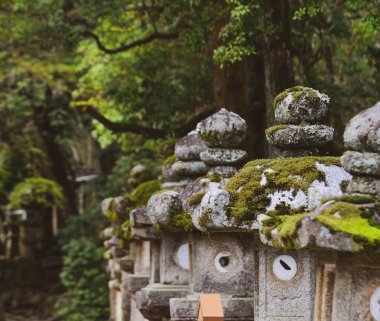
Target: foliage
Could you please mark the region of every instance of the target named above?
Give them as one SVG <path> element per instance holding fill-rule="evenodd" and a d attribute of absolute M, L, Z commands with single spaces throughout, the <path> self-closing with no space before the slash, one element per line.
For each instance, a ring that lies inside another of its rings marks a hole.
<path fill-rule="evenodd" d="M 62 189 L 56 182 L 42 177 L 37 177 L 33 178 L 29 178 L 18 184 L 14 188 L 9 197 L 10 201 L 9 206 L 12 207 L 24 207 L 37 206 L 48 207 L 61 206 L 64 200 Z"/>
<path fill-rule="evenodd" d="M 61 317 L 63 321 L 84 321 L 89 320 L 102 321 L 108 318 L 108 294 L 107 277 L 102 266 L 103 258 L 103 249 L 92 242 L 84 239 L 79 240 L 72 240 L 63 246 L 64 254 L 65 252 L 63 269 L 60 275 L 62 283 L 66 287 L 66 292 L 60 299 L 57 305 L 57 314 Z"/>
<path fill-rule="evenodd" d="M 58 240 L 62 248 L 64 256 L 63 259 L 64 262 L 63 269 L 60 275 L 61 281 L 67 290 L 60 298 L 56 307 L 58 315 L 65 321 L 105 320 L 108 315 L 108 295 L 107 278 L 103 264 L 103 248 L 101 240 L 98 236 L 100 232 L 105 226 L 105 218 L 101 213 L 100 206 L 97 205 L 79 216 L 74 216 L 70 218 L 65 228 L 60 230 L 58 236 Z"/>

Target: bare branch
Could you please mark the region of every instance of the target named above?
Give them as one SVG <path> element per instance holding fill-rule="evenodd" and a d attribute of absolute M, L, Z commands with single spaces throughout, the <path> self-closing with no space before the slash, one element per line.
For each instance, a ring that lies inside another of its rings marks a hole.
<path fill-rule="evenodd" d="M 198 122 L 209 116 L 215 112 L 215 109 L 205 111 L 199 114 L 192 119 L 188 122 L 179 126 L 173 130 L 167 130 L 147 127 L 132 123 L 114 122 L 108 119 L 92 106 L 86 104 L 86 106 L 77 107 L 88 114 L 93 118 L 102 124 L 108 129 L 115 133 L 124 133 L 128 132 L 143 136 L 149 138 L 164 138 L 171 133 L 178 137 L 184 136 L 192 130 L 194 130 Z"/>
<path fill-rule="evenodd" d="M 130 43 L 117 48 L 107 48 L 101 41 L 98 35 L 95 34 L 91 32 L 87 31 L 87 32 L 83 33 L 84 36 L 93 38 L 95 41 L 97 45 L 98 49 L 108 54 L 116 54 L 122 52 L 124 52 L 139 46 L 147 44 L 155 40 L 169 40 L 178 38 L 178 32 L 166 33 L 160 33 L 156 32 L 145 38 L 140 39 Z"/>

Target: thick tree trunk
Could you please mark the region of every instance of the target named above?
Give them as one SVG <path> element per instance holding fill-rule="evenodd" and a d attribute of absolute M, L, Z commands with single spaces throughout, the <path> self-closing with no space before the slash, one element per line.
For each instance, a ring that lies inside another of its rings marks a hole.
<path fill-rule="evenodd" d="M 266 0 L 264 3 L 264 21 L 268 34 L 264 35 L 264 43 L 263 50 L 265 75 L 266 117 L 266 124 L 268 128 L 274 124 L 274 113 L 273 102 L 276 95 L 285 89 L 294 85 L 294 77 L 291 50 L 291 34 L 290 23 L 289 0 Z M 273 156 L 274 151 L 270 147 L 269 152 L 270 156 Z M 269 30 L 275 30 L 270 33 Z"/>
<path fill-rule="evenodd" d="M 264 137 L 263 132 L 263 116 L 264 118 L 263 109 L 264 94 L 262 61 L 260 55 L 255 57 L 231 64 L 227 64 L 223 69 L 214 63 L 213 70 L 213 91 L 215 104 L 217 108 L 225 108 L 238 114 L 247 121 L 247 138 L 240 147 L 248 151 L 250 158 L 256 158 L 262 155 L 262 145 Z M 221 44 L 218 38 L 220 29 L 223 24 L 217 27 L 212 35 L 209 43 L 210 55 L 212 58 L 214 50 Z M 256 63 L 260 60 L 260 64 Z M 253 65 L 253 70 L 250 69 Z"/>
<path fill-rule="evenodd" d="M 68 160 L 60 145 L 57 143 L 58 135 L 55 129 L 51 126 L 47 107 L 43 106 L 35 106 L 33 109 L 33 120 L 42 138 L 51 167 L 52 174 L 58 183 L 62 187 L 67 203 L 67 208 L 64 210 L 66 218 L 70 215 L 76 215 L 78 212 L 77 199 L 74 173 L 71 168 Z"/>

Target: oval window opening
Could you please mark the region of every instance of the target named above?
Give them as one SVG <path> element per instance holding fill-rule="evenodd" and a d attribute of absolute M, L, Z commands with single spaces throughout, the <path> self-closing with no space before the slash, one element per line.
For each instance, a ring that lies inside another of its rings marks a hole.
<path fill-rule="evenodd" d="M 189 253 L 189 244 L 188 243 L 181 245 L 178 249 L 177 253 L 178 265 L 187 270 L 189 270 L 190 266 Z"/>
<path fill-rule="evenodd" d="M 225 273 L 229 271 L 228 266 L 229 268 L 230 263 L 230 259 L 231 253 L 229 252 L 220 252 L 215 258 L 214 262 L 216 269 L 220 272 Z"/>
<path fill-rule="evenodd" d="M 276 258 L 273 263 L 273 272 L 277 278 L 283 281 L 289 281 L 294 278 L 297 272 L 297 264 L 295 260 L 292 256 L 288 255 L 281 255 Z"/>

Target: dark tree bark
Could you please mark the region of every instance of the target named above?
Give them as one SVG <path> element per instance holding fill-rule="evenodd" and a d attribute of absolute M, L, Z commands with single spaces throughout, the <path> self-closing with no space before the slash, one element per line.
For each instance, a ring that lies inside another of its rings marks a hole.
<path fill-rule="evenodd" d="M 33 120 L 42 138 L 49 161 L 51 165 L 51 170 L 54 177 L 63 190 L 67 203 L 67 208 L 65 211 L 65 217 L 72 215 L 78 214 L 77 199 L 75 181 L 75 175 L 70 165 L 70 162 L 68 158 L 57 141 L 59 135 L 51 124 L 48 112 L 49 110 L 47 106 L 33 106 Z M 51 96 L 51 93 L 47 93 L 49 98 L 47 104 L 53 104 L 55 103 Z"/>
<path fill-rule="evenodd" d="M 291 50 L 291 33 L 289 4 L 289 0 L 266 0 L 264 3 L 264 24 L 268 33 L 264 36 L 263 54 L 264 58 L 266 109 L 266 126 L 269 127 L 274 124 L 274 113 L 273 102 L 276 95 L 285 89 L 294 85 L 294 77 Z M 274 151 L 270 147 L 269 152 L 270 156 L 273 156 Z M 272 32 L 269 30 L 275 30 Z"/>

